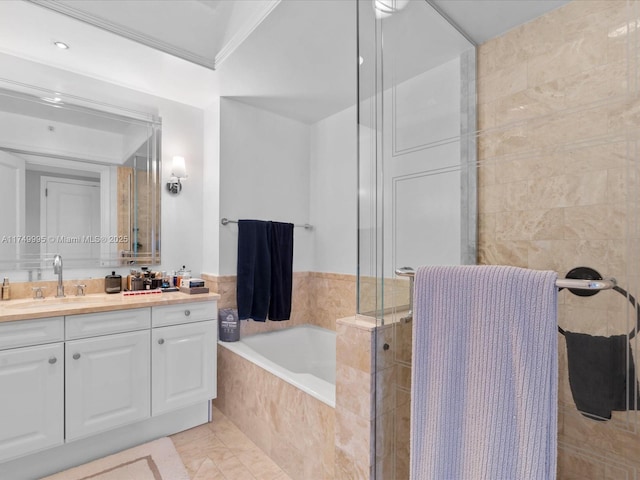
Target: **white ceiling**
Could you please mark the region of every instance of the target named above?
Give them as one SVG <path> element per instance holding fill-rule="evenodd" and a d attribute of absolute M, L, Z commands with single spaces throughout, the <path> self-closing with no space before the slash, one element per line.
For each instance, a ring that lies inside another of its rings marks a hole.
<path fill-rule="evenodd" d="M 571 0 L 428 0 L 448 17 L 472 40 L 478 45 L 505 33 L 515 27 L 530 21 L 569 2 Z"/>
<path fill-rule="evenodd" d="M 0 52 L 202 108 L 207 107 L 218 95 L 227 96 L 307 122 L 313 122 L 354 103 L 356 91 L 356 2 L 348 0 L 146 0 L 1 0 L 0 5 Z M 434 5 L 448 16 L 473 40 L 480 43 L 568 2 L 561 0 L 431 0 Z M 442 45 L 442 38 L 427 38 L 427 34 L 438 31 L 426 26 L 419 31 L 425 45 Z M 51 45 L 55 39 L 70 43 L 70 50 L 61 51 Z M 12 77 L 13 72 L 1 69 L 0 77 Z M 66 10 L 64 14 L 51 10 L 53 4 L 59 10 Z"/>

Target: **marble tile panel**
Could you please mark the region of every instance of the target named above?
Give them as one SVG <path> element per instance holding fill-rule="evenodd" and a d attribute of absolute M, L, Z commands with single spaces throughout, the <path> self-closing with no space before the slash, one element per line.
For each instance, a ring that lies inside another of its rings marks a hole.
<path fill-rule="evenodd" d="M 497 183 L 497 176 L 499 169 L 503 168 L 502 166 L 498 166 L 496 162 L 488 161 L 482 161 L 479 165 L 477 170 L 478 180 L 478 185 L 481 191 L 485 187 Z"/>
<path fill-rule="evenodd" d="M 640 444 L 635 433 L 617 428 L 613 422 L 596 422 L 585 417 L 576 411 L 568 410 L 565 414 L 563 442 L 575 445 L 581 445 L 582 449 L 603 455 L 605 453 L 612 463 L 619 463 L 628 462 L 637 465 L 640 452 Z"/>
<path fill-rule="evenodd" d="M 395 324 L 394 323 L 395 346 L 394 361 L 400 364 L 411 365 L 412 359 L 412 321 L 407 322 L 401 321 Z"/>
<path fill-rule="evenodd" d="M 617 104 L 611 107 L 607 113 L 608 115 L 608 128 L 609 132 L 615 132 L 624 129 L 630 129 L 637 128 L 637 126 L 640 121 L 640 101 L 633 96 L 629 101 Z"/>
<path fill-rule="evenodd" d="M 505 241 L 500 243 L 481 244 L 478 248 L 478 256 L 479 264 L 502 265 L 508 265 L 517 266 L 525 268 L 529 265 L 529 254 L 530 242 L 524 241 Z"/>
<path fill-rule="evenodd" d="M 496 101 L 492 102 L 477 105 L 477 130 L 482 131 L 489 129 L 496 126 Z"/>
<path fill-rule="evenodd" d="M 477 59 L 477 77 L 480 79 L 494 72 L 496 68 L 496 48 L 497 42 L 493 40 L 490 40 L 482 44 L 478 45 L 476 53 Z"/>
<path fill-rule="evenodd" d="M 511 183 L 537 180 L 544 181 L 544 179 L 565 174 L 565 169 L 564 164 L 566 160 L 567 153 L 546 155 L 532 156 L 525 158 L 516 158 L 499 162 L 496 172 L 496 181 L 499 183 Z"/>
<path fill-rule="evenodd" d="M 488 185 L 480 189 L 478 193 L 478 210 L 480 214 L 489 214 L 498 212 L 502 210 L 502 201 L 504 189 L 503 185 L 497 184 L 491 184 L 493 185 Z"/>
<path fill-rule="evenodd" d="M 397 391 L 397 399 L 398 405 L 396 411 L 395 424 L 396 428 L 395 435 L 395 455 L 396 479 L 405 479 L 409 478 L 410 459 L 410 412 L 411 408 L 410 399 L 410 394 L 401 390 Z"/>
<path fill-rule="evenodd" d="M 486 244 L 490 242 L 494 242 L 496 234 L 496 223 L 497 213 L 489 213 L 485 214 L 478 214 L 478 244 Z"/>
<path fill-rule="evenodd" d="M 379 370 L 390 368 L 394 365 L 397 354 L 397 350 L 396 331 L 395 324 L 394 324 L 377 327 L 375 332 L 374 339 L 375 350 L 374 355 L 376 356 L 375 363 L 376 368 Z M 386 349 L 385 346 L 389 346 Z"/>
<path fill-rule="evenodd" d="M 600 272 L 608 271 L 608 260 L 604 255 L 607 251 L 607 240 L 537 240 L 529 242 L 528 249 L 528 268 L 544 270 L 554 270 L 561 275 L 578 266 L 589 266 Z"/>
<path fill-rule="evenodd" d="M 351 367 L 338 362 L 336 376 L 336 405 L 353 413 L 370 419 L 375 413 L 372 403 L 374 388 L 380 388 L 380 385 L 375 385 L 374 380 L 375 376 L 370 373 Z"/>
<path fill-rule="evenodd" d="M 372 374 L 373 356 L 373 343 L 372 332 L 343 324 L 337 324 L 336 351 L 337 363 L 344 365 L 369 374 Z"/>
<path fill-rule="evenodd" d="M 632 165 L 632 158 L 628 150 L 628 142 L 618 139 L 606 139 L 596 142 L 589 145 L 585 145 L 581 148 L 574 148 L 557 155 L 560 164 L 563 168 L 561 174 L 570 175 L 579 175 L 586 172 L 599 171 L 605 170 L 609 172 L 613 169 L 627 168 Z"/>
<path fill-rule="evenodd" d="M 371 437 L 373 429 L 372 423 L 367 419 L 343 409 L 336 408 L 336 434 L 335 438 L 336 444 L 336 479 L 367 479 L 373 463 Z"/>
<path fill-rule="evenodd" d="M 380 370 L 379 369 L 375 375 L 375 384 L 373 392 L 375 395 L 375 409 L 371 409 L 371 414 L 372 416 L 384 414 L 394 410 L 396 405 L 395 399 L 397 379 L 397 373 L 398 365 L 391 366 L 393 367 Z"/>
<path fill-rule="evenodd" d="M 526 68 L 523 68 L 523 64 L 519 63 L 517 64 L 508 66 L 487 74 L 480 78 L 478 82 L 478 96 L 482 99 L 483 103 L 494 101 L 501 97 L 527 89 L 527 79 Z"/>
<path fill-rule="evenodd" d="M 396 428 L 395 424 L 396 420 L 396 415 L 394 411 L 390 411 L 379 415 L 375 418 L 375 439 L 376 463 L 381 462 L 384 458 L 388 458 L 393 454 L 396 447 L 396 436 L 395 438 Z"/>
<path fill-rule="evenodd" d="M 577 35 L 573 38 L 566 39 L 554 49 L 531 58 L 527 62 L 527 83 L 529 87 L 540 85 L 556 78 L 566 77 L 590 70 L 607 62 L 607 37 L 606 32 L 604 28 L 590 36 Z"/>
<path fill-rule="evenodd" d="M 370 478 L 374 478 L 376 480 L 402 480 L 404 477 L 396 477 L 395 474 L 395 452 L 388 455 L 377 461 L 374 475 Z"/>
<path fill-rule="evenodd" d="M 594 205 L 568 208 L 564 209 L 565 227 L 564 239 L 577 239 L 588 238 L 593 240 L 620 239 L 625 237 L 626 222 L 627 218 L 624 205 L 615 204 L 611 205 Z"/>
<path fill-rule="evenodd" d="M 565 175 L 547 178 L 543 181 L 530 181 L 528 185 L 529 201 L 538 208 L 554 208 L 602 204 L 606 202 L 607 186 L 607 172 L 603 171 L 591 172 L 573 176 Z"/>
<path fill-rule="evenodd" d="M 398 363 L 395 367 L 395 377 L 396 387 L 407 392 L 411 390 L 411 380 L 412 370 L 410 365 L 403 365 Z M 395 400 L 398 405 L 400 401 L 396 394 Z"/>
<path fill-rule="evenodd" d="M 558 469 L 558 477 L 562 479 L 601 480 L 604 476 L 605 468 L 604 464 L 584 455 L 580 455 L 566 449 L 559 448 L 559 453 L 557 469 Z"/>
<path fill-rule="evenodd" d="M 508 241 L 558 239 L 562 239 L 564 230 L 564 213 L 563 209 L 543 209 L 539 210 L 508 211 L 496 214 L 496 227 L 495 240 L 499 242 Z"/>
<path fill-rule="evenodd" d="M 498 128 L 489 128 L 480 131 L 477 137 L 477 141 L 478 157 L 486 162 L 498 156 L 502 153 L 502 130 Z M 496 114 L 493 127 L 495 127 L 502 124 L 500 116 Z"/>

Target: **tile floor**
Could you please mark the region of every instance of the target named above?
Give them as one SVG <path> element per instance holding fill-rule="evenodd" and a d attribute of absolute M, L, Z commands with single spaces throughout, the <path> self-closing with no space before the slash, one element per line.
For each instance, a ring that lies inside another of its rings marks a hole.
<path fill-rule="evenodd" d="M 192 480 L 292 480 L 289 476 L 229 420 L 219 410 L 213 407 L 213 422 L 170 436 Z"/>

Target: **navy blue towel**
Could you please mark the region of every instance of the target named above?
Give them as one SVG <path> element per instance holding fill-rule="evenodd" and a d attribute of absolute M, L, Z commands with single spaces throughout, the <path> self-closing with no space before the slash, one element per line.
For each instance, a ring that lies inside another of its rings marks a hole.
<path fill-rule="evenodd" d="M 294 225 L 290 223 L 271 222 L 271 237 L 270 241 L 271 263 L 271 290 L 269 310 L 269 319 L 275 321 L 286 320 L 290 319 L 292 295 L 293 242 L 293 237 Z"/>
<path fill-rule="evenodd" d="M 565 334 L 567 346 L 568 369 L 571 391 L 578 410 L 585 416 L 592 419 L 602 421 L 611 418 L 611 411 L 637 410 L 636 400 L 637 382 L 633 357 L 627 336 L 621 335 L 606 337 L 575 333 L 567 331 Z"/>
<path fill-rule="evenodd" d="M 270 238 L 271 226 L 269 222 L 257 220 L 239 220 L 237 272 L 237 297 L 238 315 L 240 320 L 252 319 L 258 321 L 265 321 L 269 310 L 269 301 L 271 293 L 271 267 Z"/>

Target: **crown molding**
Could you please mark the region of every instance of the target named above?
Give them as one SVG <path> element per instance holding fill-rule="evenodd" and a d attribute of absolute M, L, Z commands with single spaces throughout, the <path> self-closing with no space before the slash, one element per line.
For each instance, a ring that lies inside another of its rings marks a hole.
<path fill-rule="evenodd" d="M 70 17 L 101 29 L 171 55 L 215 71 L 216 63 L 214 59 L 210 59 L 144 34 L 94 15 L 89 14 L 77 8 L 51 0 L 24 0 L 30 3 Z"/>
<path fill-rule="evenodd" d="M 215 65 L 218 66 L 236 50 L 275 8 L 279 4 L 281 0 L 271 0 L 264 2 L 264 6 L 251 17 L 244 24 L 222 48 L 215 57 Z"/>

